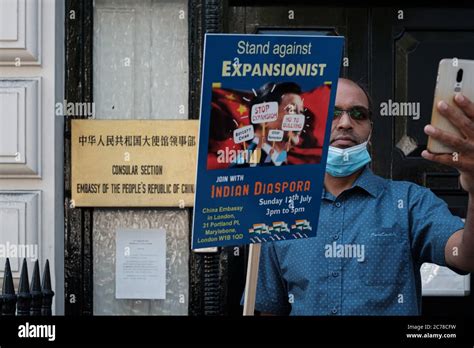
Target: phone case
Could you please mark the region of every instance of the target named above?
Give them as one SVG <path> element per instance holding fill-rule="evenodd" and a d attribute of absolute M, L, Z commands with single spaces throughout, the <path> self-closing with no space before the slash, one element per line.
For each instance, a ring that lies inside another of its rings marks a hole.
<path fill-rule="evenodd" d="M 453 99 L 456 93 L 461 92 L 471 100 L 474 100 L 474 60 L 453 59 L 442 59 L 439 64 L 437 80 L 433 105 L 431 124 L 436 127 L 458 136 L 462 137 L 460 131 L 446 118 L 438 112 L 437 105 L 439 101 L 443 100 L 453 107 L 458 108 Z M 433 153 L 453 153 L 455 150 L 433 138 L 429 137 L 428 140 L 427 149 Z M 462 80 L 458 81 L 458 74 L 460 69 L 462 69 Z"/>

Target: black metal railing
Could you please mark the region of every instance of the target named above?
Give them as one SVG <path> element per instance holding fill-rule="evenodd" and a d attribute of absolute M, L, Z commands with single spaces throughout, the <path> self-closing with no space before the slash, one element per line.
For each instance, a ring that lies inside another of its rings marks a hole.
<path fill-rule="evenodd" d="M 24 258 L 20 275 L 20 279 L 17 293 L 15 293 L 13 278 L 9 260 L 7 257 L 5 265 L 2 292 L 0 296 L 0 313 L 4 316 L 51 316 L 52 312 L 52 302 L 54 295 L 54 291 L 52 291 L 49 263 L 47 259 L 44 267 L 42 280 L 40 283 L 40 273 L 38 260 L 35 262 L 30 285 L 29 281 L 28 272 L 26 259 Z"/>

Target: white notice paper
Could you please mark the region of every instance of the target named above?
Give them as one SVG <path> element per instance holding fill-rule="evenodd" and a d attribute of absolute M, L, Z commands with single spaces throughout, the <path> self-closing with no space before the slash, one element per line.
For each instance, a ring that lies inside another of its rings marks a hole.
<path fill-rule="evenodd" d="M 166 231 L 162 228 L 159 229 L 118 229 L 116 232 L 116 299 L 166 299 Z"/>

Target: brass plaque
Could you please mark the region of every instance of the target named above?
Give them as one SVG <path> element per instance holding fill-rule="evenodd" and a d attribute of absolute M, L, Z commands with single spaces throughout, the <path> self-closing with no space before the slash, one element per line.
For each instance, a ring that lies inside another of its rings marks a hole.
<path fill-rule="evenodd" d="M 199 121 L 195 120 L 72 120 L 71 156 L 72 160 L 72 206 L 109 207 L 188 207 L 194 205 L 194 199 L 197 153 L 198 127 Z"/>

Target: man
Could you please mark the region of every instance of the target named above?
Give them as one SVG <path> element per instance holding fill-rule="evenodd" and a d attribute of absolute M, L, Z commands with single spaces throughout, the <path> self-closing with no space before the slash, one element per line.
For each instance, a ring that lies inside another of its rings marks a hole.
<path fill-rule="evenodd" d="M 474 104 L 465 97 L 457 94 L 455 101 L 464 112 L 459 112 L 441 101 L 437 108 L 460 129 L 467 138 L 461 139 L 428 125 L 424 128 L 427 134 L 449 145 L 459 153 L 456 162 L 451 155 L 435 155 L 425 151 L 421 154 L 426 159 L 449 165 L 459 170 L 461 185 L 469 194 L 468 213 L 465 226 L 460 218 L 451 215 L 446 204 L 427 189 L 409 182 L 398 182 L 384 179 L 373 174 L 367 166 L 371 159 L 366 146 L 370 139 L 372 129 L 369 100 L 365 92 L 355 83 L 346 79 L 339 79 L 329 150 L 317 236 L 315 238 L 262 244 L 255 309 L 263 313 L 281 315 L 418 315 L 421 311 L 421 282 L 419 269 L 422 263 L 430 262 L 449 267 L 460 273 L 474 271 Z"/>

